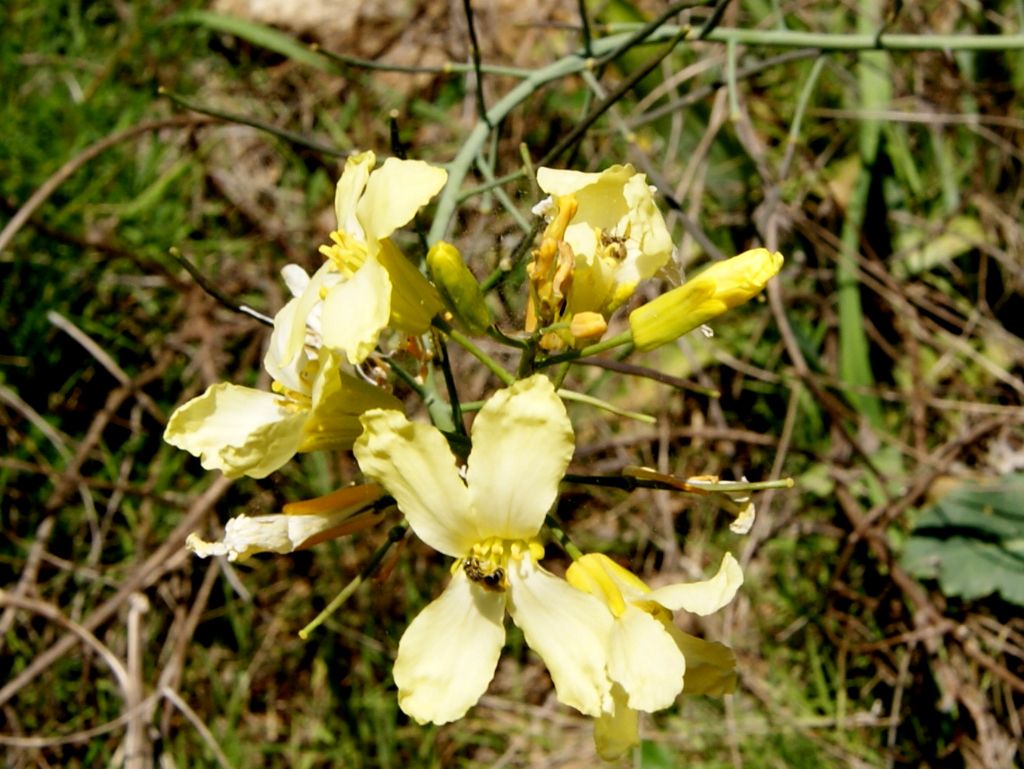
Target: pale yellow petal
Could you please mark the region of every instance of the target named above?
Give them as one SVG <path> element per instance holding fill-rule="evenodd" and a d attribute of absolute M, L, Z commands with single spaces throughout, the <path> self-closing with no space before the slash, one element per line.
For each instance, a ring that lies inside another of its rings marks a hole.
<path fill-rule="evenodd" d="M 467 482 L 483 535 L 514 539 L 529 539 L 537 534 L 549 509 L 557 497 L 559 485 L 574 451 L 573 431 L 563 403 L 549 380 L 542 375 L 534 375 L 494 394 L 477 415 L 472 427 L 473 447 L 468 461 Z"/>
<path fill-rule="evenodd" d="M 576 589 L 538 566 L 527 556 L 522 561 L 509 561 L 508 587 L 509 611 L 517 626 L 521 628 L 527 643 L 543 660 L 548 669 L 555 687 L 558 700 L 588 715 L 596 717 L 611 707 L 610 684 L 606 671 L 608 641 L 613 620 L 608 609 L 595 598 Z"/>
<path fill-rule="evenodd" d="M 279 324 L 275 318 L 275 331 L 281 336 L 281 342 L 277 343 L 280 351 L 277 355 L 282 365 L 292 365 L 305 347 L 310 325 L 318 334 L 322 327 L 322 303 L 329 290 L 342 281 L 343 277 L 334 267 L 331 262 L 327 260 L 314 274 L 306 284 L 302 292 L 296 299 L 297 305 L 293 311 L 293 315 L 284 317 Z M 277 331 L 280 325 L 281 331 Z"/>
<path fill-rule="evenodd" d="M 227 477 L 233 478 L 245 475 L 255 478 L 263 478 L 280 467 L 294 455 L 301 441 L 308 413 L 286 405 L 283 399 L 273 394 L 227 383 L 220 383 L 209 387 L 204 394 L 185 403 L 172 414 L 164 434 L 165 442 L 199 457 L 204 468 L 222 470 Z"/>
<path fill-rule="evenodd" d="M 720 643 L 705 641 L 680 630 L 673 625 L 668 625 L 667 628 L 686 660 L 683 694 L 719 696 L 733 692 L 737 683 L 736 660 L 732 649 Z"/>
<path fill-rule="evenodd" d="M 456 572 L 446 590 L 416 617 L 402 636 L 394 669 L 399 704 L 404 712 L 421 723 L 444 724 L 461 718 L 482 696 L 493 677 L 505 636 L 504 624 L 505 593 L 486 591 L 472 583 L 461 570 Z"/>
<path fill-rule="evenodd" d="M 617 564 L 604 554 L 590 553 L 577 558 L 566 570 L 566 579 L 571 585 L 600 599 L 616 617 L 621 616 L 626 609 L 628 601 L 642 597 L 651 591 L 648 586 L 634 574 Z"/>
<path fill-rule="evenodd" d="M 298 316 L 302 308 L 301 298 L 293 298 L 273 317 L 274 324 L 264 361 L 264 367 L 274 380 L 290 390 L 307 394 L 309 390 L 309 382 L 303 379 L 302 375 L 309 361 L 301 346 L 294 346 L 292 340 L 297 336 L 305 334 L 305 319 Z M 296 324 L 300 325 L 300 330 L 295 328 Z"/>
<path fill-rule="evenodd" d="M 375 348 L 380 334 L 387 325 L 390 314 L 391 283 L 387 270 L 374 258 L 368 258 L 351 278 L 328 289 L 322 312 L 322 339 L 324 347 L 333 350 L 344 351 L 349 361 L 354 364 L 361 363 Z"/>
<path fill-rule="evenodd" d="M 620 225 L 621 234 L 628 234 L 627 258 L 620 266 L 616 278 L 619 283 L 630 285 L 652 277 L 671 257 L 673 246 L 670 234 L 644 175 L 636 174 L 627 181 L 623 190 L 627 211 L 625 223 Z"/>
<path fill-rule="evenodd" d="M 686 661 L 675 642 L 662 623 L 646 612 L 634 606 L 628 606 L 623 614 L 615 622 L 610 640 L 608 671 L 613 682 L 619 683 L 628 695 L 628 706 L 634 709 L 653 712 L 670 706 L 682 690 Z"/>
<path fill-rule="evenodd" d="M 373 254 L 373 244 L 391 235 L 394 231 L 410 222 L 417 212 L 439 192 L 447 181 L 447 171 L 418 160 L 403 160 L 396 158 L 388 158 L 381 167 L 371 174 L 364 193 L 358 204 L 357 215 L 365 233 L 365 239 Z"/>
<path fill-rule="evenodd" d="M 313 385 L 311 412 L 304 428 L 304 437 L 299 451 L 350 449 L 363 430 L 359 417 L 370 409 L 389 409 L 400 410 L 402 406 L 399 400 L 386 391 L 352 375 L 340 371 L 336 357 L 329 353 L 323 353 L 321 368 Z"/>
<path fill-rule="evenodd" d="M 583 172 L 571 170 L 542 167 L 537 170 L 537 185 L 546 193 L 556 196 L 575 194 L 582 208 L 585 201 L 593 211 L 598 212 L 608 220 L 616 221 L 621 212 L 620 205 L 615 201 L 610 202 L 615 207 L 609 212 L 600 206 L 609 204 L 608 197 L 614 197 L 616 190 L 620 190 L 629 178 L 636 173 L 632 165 L 614 165 L 600 172 Z M 593 202 L 585 196 L 581 201 L 580 194 L 585 192 L 594 197 Z"/>
<path fill-rule="evenodd" d="M 626 693 L 616 684 L 612 689 L 614 704 L 612 712 L 603 714 L 595 720 L 594 731 L 595 746 L 599 756 L 606 761 L 611 761 L 621 757 L 632 748 L 640 744 L 639 725 L 639 713 L 626 705 Z"/>
<path fill-rule="evenodd" d="M 390 326 L 406 334 L 415 335 L 425 333 L 430 327 L 432 319 L 443 307 L 441 299 L 436 289 L 398 249 L 390 240 L 386 239 L 380 243 L 380 249 L 377 258 L 388 272 L 392 284 Z"/>
<path fill-rule="evenodd" d="M 374 153 L 367 151 L 348 158 L 344 170 L 336 188 L 335 203 L 335 211 L 338 223 L 338 229 L 348 233 L 361 241 L 365 241 L 365 234 L 358 220 L 357 208 L 376 160 Z"/>
<path fill-rule="evenodd" d="M 456 468 L 455 458 L 442 434 L 434 426 L 410 422 L 400 412 L 392 410 L 371 410 L 361 417 L 365 430 L 352 448 L 364 475 L 385 487 L 394 498 L 418 537 L 436 550 L 456 558 L 466 556 L 474 544 L 482 539 L 470 506 L 469 494 Z"/>
<path fill-rule="evenodd" d="M 726 552 L 717 575 L 708 580 L 694 583 L 670 585 L 653 590 L 643 597 L 671 610 L 683 610 L 700 615 L 708 615 L 722 608 L 730 602 L 743 582 L 742 570 L 734 557 Z"/>
<path fill-rule="evenodd" d="M 300 265 L 294 264 L 286 264 L 281 270 L 281 274 L 289 291 L 293 297 L 297 297 L 301 295 L 308 286 L 310 280 L 310 276 Z"/>

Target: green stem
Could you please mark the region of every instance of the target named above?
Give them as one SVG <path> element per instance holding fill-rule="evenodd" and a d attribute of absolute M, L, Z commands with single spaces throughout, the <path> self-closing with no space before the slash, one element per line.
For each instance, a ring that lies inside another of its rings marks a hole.
<path fill-rule="evenodd" d="M 230 122 L 249 126 L 269 133 L 295 145 L 304 147 L 320 153 L 337 157 L 347 157 L 351 152 L 317 142 L 301 134 L 278 127 L 256 118 L 240 114 L 229 112 L 194 102 L 187 98 L 161 87 L 157 92 L 180 106 L 192 111 L 218 118 Z"/>
<path fill-rule="evenodd" d="M 186 258 L 177 247 L 173 246 L 168 251 L 170 257 L 186 270 L 203 290 L 221 304 L 232 311 L 251 317 L 268 326 L 273 327 L 274 323 L 273 319 L 245 305 L 238 303 L 222 292 L 207 279 L 205 275 Z"/>
<path fill-rule="evenodd" d="M 630 411 L 617 407 L 610 403 L 601 399 L 571 390 L 559 388 L 556 393 L 564 400 L 573 401 L 592 406 L 616 415 L 633 419 L 648 424 L 655 424 L 658 420 L 652 416 L 638 412 Z"/>
<path fill-rule="evenodd" d="M 403 538 L 407 530 L 407 524 L 398 524 L 389 531 L 387 540 L 372 555 L 358 575 L 349 582 L 345 587 L 316 618 L 299 631 L 298 636 L 304 640 L 332 614 L 339 609 L 363 583 L 375 573 L 383 559 L 392 546 Z"/>
<path fill-rule="evenodd" d="M 528 348 L 529 344 L 529 340 L 512 337 L 506 334 L 494 324 L 487 329 L 487 335 L 498 342 L 520 350 L 524 350 Z"/>
<path fill-rule="evenodd" d="M 587 60 L 571 55 L 536 71 L 532 75 L 516 86 L 490 108 L 486 114 L 487 120 L 478 121 L 465 140 L 456 156 L 448 166 L 448 181 L 439 198 L 434 220 L 428 238 L 431 244 L 445 238 L 460 196 L 461 184 L 491 131 L 490 125 L 498 124 L 510 112 L 547 83 L 578 72 L 586 65 Z"/>
<path fill-rule="evenodd" d="M 434 326 L 442 331 L 476 358 L 508 387 L 515 382 L 516 378 L 482 350 L 461 332 L 439 318 L 435 318 L 433 322 Z"/>
<path fill-rule="evenodd" d="M 514 271 L 529 252 L 538 235 L 546 224 L 542 218 L 537 217 L 530 230 L 517 245 L 507 260 L 501 260 L 506 264 L 500 264 L 481 284 L 481 290 L 486 294 Z"/>
<path fill-rule="evenodd" d="M 393 360 L 388 358 L 388 364 L 397 377 L 407 384 L 423 401 L 426 406 L 432 422 L 439 430 L 453 432 L 456 428 L 449 415 L 448 406 L 440 396 L 433 384 L 432 379 L 428 379 L 428 384 L 419 382 L 416 378 Z"/>
<path fill-rule="evenodd" d="M 816 33 L 783 29 L 749 29 L 717 27 L 704 40 L 723 43 L 733 40 L 739 44 L 770 47 L 801 48 L 816 48 L 829 51 L 866 51 L 877 50 L 900 51 L 937 51 L 954 50 L 999 51 L 1024 49 L 1024 34 L 998 35 L 970 35 L 964 34 L 942 35 L 889 33 L 883 34 Z M 689 28 L 666 24 L 645 40 L 645 45 L 669 39 L 681 31 L 687 32 Z M 626 33 L 641 26 L 636 24 L 614 24 L 608 26 L 609 31 Z M 618 34 L 598 42 L 616 39 Z"/>
<path fill-rule="evenodd" d="M 475 76 L 475 93 L 478 119 L 488 122 L 486 106 L 483 91 L 483 80 L 481 70 L 482 65 L 479 44 L 475 28 L 474 17 L 471 0 L 463 0 L 463 5 L 471 46 L 473 64 Z"/>
<path fill-rule="evenodd" d="M 563 482 L 633 491 L 639 488 L 645 488 L 681 492 L 679 485 L 656 480 L 629 476 L 603 476 L 567 474 L 563 478 Z M 738 491 L 757 491 L 771 489 L 788 489 L 796 486 L 792 477 L 769 481 L 749 482 L 735 481 L 701 482 L 685 481 L 695 487 L 701 486 L 701 491 L 733 492 Z"/>
<path fill-rule="evenodd" d="M 437 330 L 433 330 L 432 336 L 442 370 L 449 397 L 453 427 L 456 432 L 463 436 L 467 435 L 465 426 L 462 416 L 460 402 L 447 348 L 441 335 Z"/>
<path fill-rule="evenodd" d="M 363 69 L 412 74 L 464 74 L 478 71 L 474 65 L 454 62 L 447 62 L 439 66 L 403 65 L 362 58 L 336 52 L 314 45 L 310 49 L 339 64 Z M 533 70 L 505 66 L 481 64 L 479 68 L 480 73 L 523 78 L 529 77 Z"/>
<path fill-rule="evenodd" d="M 492 168 L 479 156 L 476 161 L 476 166 L 487 182 L 491 186 L 491 190 L 502 206 L 524 233 L 530 233 L 531 225 L 523 215 L 514 202 L 497 181 Z"/>
<path fill-rule="evenodd" d="M 517 371 L 517 375 L 520 379 L 525 378 L 533 373 L 537 350 L 538 336 L 534 335 L 527 341 L 527 345 L 523 349 Z"/>
<path fill-rule="evenodd" d="M 562 385 L 569 371 L 571 364 L 570 362 L 565 362 L 559 366 L 554 378 L 554 384 L 556 388 L 560 388 Z"/>
<path fill-rule="evenodd" d="M 579 560 L 583 556 L 583 552 L 572 542 L 562 525 L 551 513 L 546 516 L 546 523 L 554 538 L 568 555 L 575 561 Z"/>
<path fill-rule="evenodd" d="M 577 351 L 571 351 L 548 357 L 538 362 L 536 366 L 540 368 L 575 360 L 582 357 L 591 356 L 624 345 L 632 345 L 632 331 L 627 331 L 618 335 L 594 344 Z"/>

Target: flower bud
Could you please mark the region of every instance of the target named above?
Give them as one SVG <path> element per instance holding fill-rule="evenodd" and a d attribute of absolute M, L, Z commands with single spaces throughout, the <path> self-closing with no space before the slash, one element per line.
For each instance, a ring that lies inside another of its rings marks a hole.
<path fill-rule="evenodd" d="M 441 240 L 432 246 L 427 255 L 427 263 L 431 277 L 447 307 L 451 311 L 458 323 L 470 333 L 476 335 L 483 334 L 493 321 L 479 284 L 471 271 L 467 268 L 457 247 Z"/>
<path fill-rule="evenodd" d="M 730 309 L 747 301 L 762 291 L 768 280 L 778 273 L 783 263 L 783 255 L 760 248 L 747 251 L 735 257 L 716 263 L 691 280 L 634 310 L 628 317 L 635 347 L 641 351 L 651 350 L 672 341 Z"/>

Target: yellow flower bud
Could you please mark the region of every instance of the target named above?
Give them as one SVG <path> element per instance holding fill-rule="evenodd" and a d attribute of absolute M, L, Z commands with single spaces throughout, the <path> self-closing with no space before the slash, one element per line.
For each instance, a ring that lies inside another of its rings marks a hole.
<path fill-rule="evenodd" d="M 587 311 L 575 314 L 570 323 L 570 333 L 575 340 L 580 341 L 596 340 L 600 339 L 607 329 L 607 323 L 605 319 L 600 313 Z"/>
<path fill-rule="evenodd" d="M 476 335 L 483 334 L 493 321 L 479 284 L 473 274 L 466 266 L 458 249 L 449 243 L 441 241 L 431 247 L 427 256 L 427 264 L 432 278 L 445 304 L 460 324 L 470 333 Z"/>
<path fill-rule="evenodd" d="M 763 290 L 768 280 L 778 273 L 783 263 L 783 255 L 760 248 L 745 252 L 735 257 L 716 263 L 685 284 L 662 295 L 632 312 L 629 319 L 635 347 L 641 351 L 650 350 L 669 342 L 755 296 Z"/>

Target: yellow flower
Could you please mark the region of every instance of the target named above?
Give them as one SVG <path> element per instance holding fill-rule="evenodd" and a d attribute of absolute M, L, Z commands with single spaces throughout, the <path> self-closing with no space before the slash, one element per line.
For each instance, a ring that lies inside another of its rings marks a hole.
<path fill-rule="evenodd" d="M 322 302 L 323 345 L 331 350 L 342 351 L 353 365 L 362 362 L 375 347 L 380 333 L 389 326 L 408 334 L 422 334 L 443 305 L 434 288 L 395 246 L 389 237 L 399 228 L 409 223 L 415 215 L 444 185 L 447 179 L 446 170 L 418 161 L 389 158 L 375 171 L 375 153 L 367 152 L 349 158 L 336 190 L 335 207 L 339 228 L 331 234 L 332 243 L 321 247 L 320 251 L 326 258 L 324 265 L 316 272 L 300 300 L 299 314 L 306 315 Z M 301 334 L 288 339 L 287 352 L 294 357 L 301 347 Z"/>
<path fill-rule="evenodd" d="M 606 642 L 613 619 L 597 599 L 574 588 L 538 565 L 544 550 L 537 537 L 573 453 L 573 431 L 564 407 L 549 380 L 537 374 L 496 393 L 478 413 L 472 427 L 472 446 L 463 480 L 444 436 L 432 426 L 409 422 L 400 412 L 376 410 L 363 415 L 365 430 L 353 449 L 364 475 L 382 485 L 395 499 L 415 533 L 431 547 L 456 559 L 447 589 L 415 618 L 401 639 L 394 669 L 400 707 L 417 721 L 441 724 L 461 718 L 486 690 L 495 670 L 505 636 L 504 615 L 507 610 L 549 669 L 560 701 L 594 717 L 611 708 L 610 685 L 606 675 Z"/>
<path fill-rule="evenodd" d="M 672 622 L 671 611 L 684 610 L 704 616 L 716 611 L 731 601 L 743 580 L 739 564 L 727 553 L 718 572 L 713 578 L 702 582 L 669 585 L 653 590 L 632 573 L 602 554 L 588 554 L 575 561 L 568 569 L 566 577 L 570 584 L 601 599 L 614 618 L 608 645 L 608 675 L 612 682 L 613 707 L 599 717 L 595 725 L 595 739 L 599 754 L 608 760 L 619 756 L 638 742 L 638 711 L 651 712 L 669 707 L 681 692 L 715 694 L 730 692 L 735 683 L 734 658 L 728 647 L 707 642 L 682 632 Z"/>
<path fill-rule="evenodd" d="M 255 516 L 241 515 L 232 518 L 227 522 L 223 539 L 216 542 L 207 542 L 194 532 L 186 539 L 186 547 L 200 557 L 225 556 L 231 561 L 243 561 L 258 553 L 269 552 L 281 554 L 288 553 L 360 530 L 376 523 L 379 517 L 374 515 L 372 504 L 383 495 L 383 489 L 374 483 L 345 488 L 322 497 L 285 505 L 282 513 Z"/>
<path fill-rule="evenodd" d="M 647 351 L 669 342 L 759 294 L 770 279 L 778 273 L 783 263 L 782 254 L 758 248 L 716 263 L 679 287 L 664 294 L 634 310 L 628 317 L 635 347 L 641 351 Z"/>
<path fill-rule="evenodd" d="M 350 448 L 361 431 L 359 416 L 370 408 L 400 408 L 400 403 L 393 396 L 352 375 L 342 372 L 337 354 L 317 348 L 318 314 L 309 315 L 309 327 L 297 317 L 300 298 L 293 299 L 274 317 L 274 332 L 263 364 L 274 380 L 273 393 L 227 383 L 212 384 L 205 393 L 180 406 L 170 417 L 163 440 L 198 457 L 205 469 L 221 469 L 226 476 L 263 478 L 286 463 L 297 452 Z M 291 288 L 301 290 L 309 279 L 299 268 L 292 266 L 284 273 Z M 287 341 L 297 332 L 304 344 L 290 364 L 283 361 Z"/>
<path fill-rule="evenodd" d="M 531 281 L 531 302 L 526 330 L 563 322 L 569 323 L 576 314 L 589 313 L 587 337 L 579 337 L 562 328 L 554 334 L 562 340 L 548 337 L 543 344 L 548 349 L 596 340 L 603 332 L 593 320 L 605 319 L 632 294 L 639 282 L 652 276 L 670 259 L 673 243 L 645 178 L 630 165 L 615 165 L 599 173 L 590 173 L 542 168 L 537 171 L 538 186 L 552 196 L 535 210 L 551 214 L 549 226 L 528 269 Z"/>

